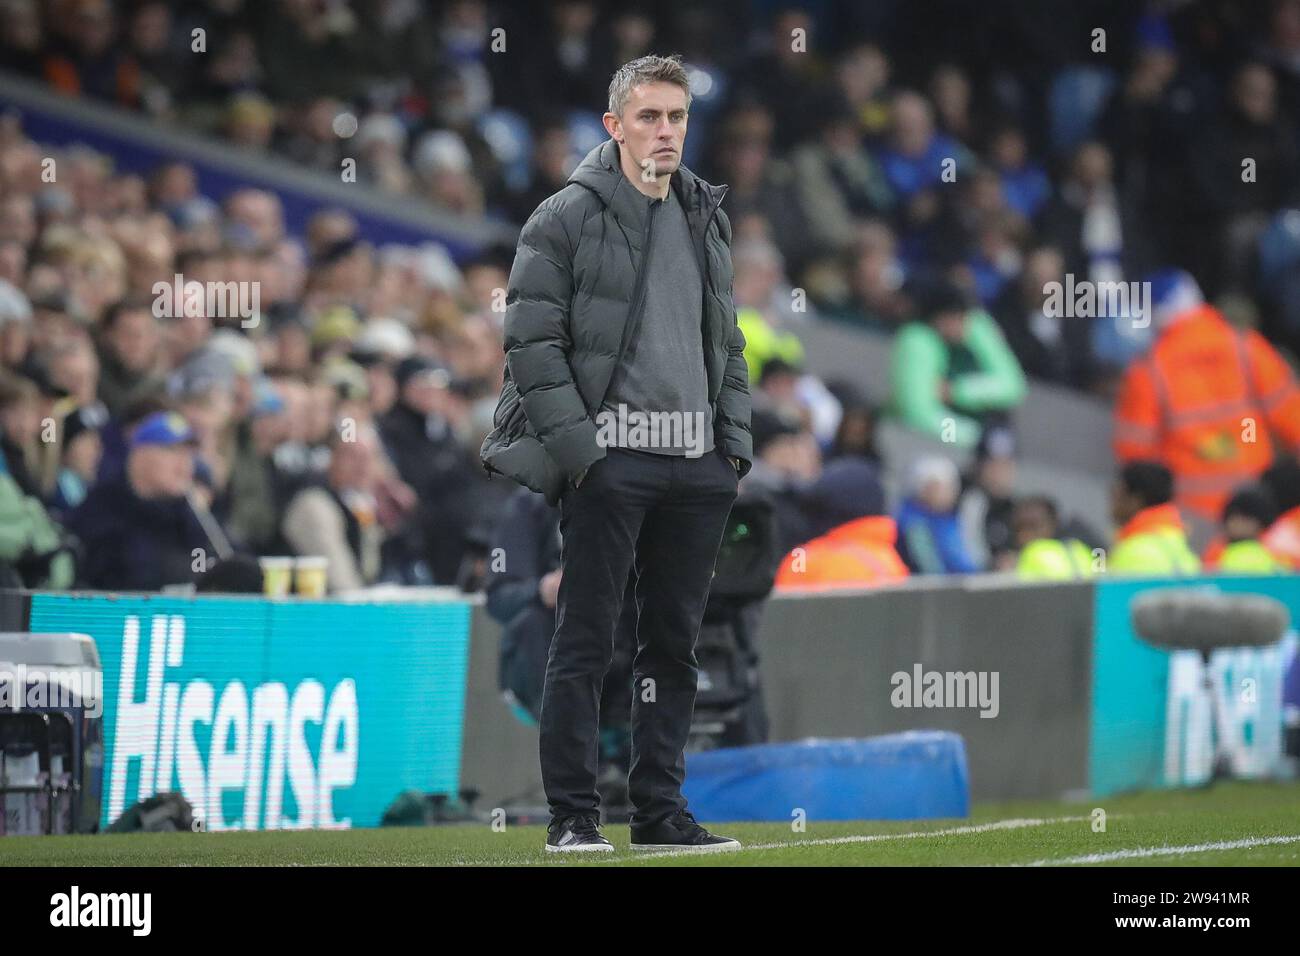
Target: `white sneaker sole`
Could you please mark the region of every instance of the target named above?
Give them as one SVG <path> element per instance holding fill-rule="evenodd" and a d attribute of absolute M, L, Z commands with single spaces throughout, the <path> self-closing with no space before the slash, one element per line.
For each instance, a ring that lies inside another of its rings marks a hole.
<path fill-rule="evenodd" d="M 613 852 L 615 848 L 611 845 L 605 844 L 581 844 L 570 846 L 555 846 L 550 844 L 546 844 L 546 852 L 563 853 L 600 852 Z"/>

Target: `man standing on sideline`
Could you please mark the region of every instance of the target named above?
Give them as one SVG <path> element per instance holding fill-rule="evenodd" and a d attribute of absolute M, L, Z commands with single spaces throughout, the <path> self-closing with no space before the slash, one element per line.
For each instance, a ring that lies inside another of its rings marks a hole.
<path fill-rule="evenodd" d="M 487 470 L 507 475 L 560 504 L 562 547 L 556 626 L 548 660 L 540 724 L 541 771 L 552 816 L 547 851 L 612 851 L 598 827 L 597 765 L 599 703 L 629 574 L 634 573 L 638 620 L 631 722 L 631 844 L 634 849 L 712 849 L 737 847 L 736 841 L 711 834 L 690 815 L 680 789 L 697 685 L 695 647 L 718 550 L 739 480 L 752 464 L 748 378 L 731 292 L 730 223 L 719 207 L 727 188 L 711 186 L 680 165 L 691 99 L 686 72 L 677 58 L 646 56 L 623 65 L 612 78 L 604 124 L 611 138 L 588 154 L 563 189 L 543 202 L 524 225 L 508 284 L 505 326 L 506 376 L 492 431 L 481 452 Z"/>

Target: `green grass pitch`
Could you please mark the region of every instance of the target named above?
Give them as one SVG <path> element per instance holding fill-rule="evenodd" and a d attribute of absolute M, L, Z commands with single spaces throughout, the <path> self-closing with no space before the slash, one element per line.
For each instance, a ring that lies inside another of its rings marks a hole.
<path fill-rule="evenodd" d="M 0 866 L 172 866 L 516 865 L 521 866 L 803 865 L 832 866 L 949 865 L 1300 865 L 1300 783 L 1228 783 L 1199 790 L 1134 794 L 1079 803 L 1029 802 L 977 806 L 967 820 L 828 822 L 808 821 L 803 833 L 786 824 L 713 825 L 714 829 L 747 842 L 747 849 L 723 853 L 640 856 L 629 852 L 627 827 L 605 828 L 617 851 L 597 858 L 544 853 L 544 828 L 509 826 L 497 833 L 488 824 L 328 831 L 105 835 L 62 837 L 13 837 L 0 839 Z M 1093 811 L 1100 807 L 1106 814 L 1104 833 L 1094 830 Z"/>

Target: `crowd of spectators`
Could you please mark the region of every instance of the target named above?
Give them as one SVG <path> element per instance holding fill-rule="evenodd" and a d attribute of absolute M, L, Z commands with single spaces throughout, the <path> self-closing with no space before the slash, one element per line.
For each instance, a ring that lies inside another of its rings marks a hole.
<path fill-rule="evenodd" d="M 352 157 L 361 187 L 406 197 L 459 216 L 520 224 L 604 134 L 598 126 L 610 73 L 645 52 L 681 52 L 695 89 L 686 163 L 712 182 L 728 183 L 737 305 L 755 396 L 755 468 L 745 481 L 776 494 L 784 542 L 824 536 L 838 518 L 894 512 L 900 552 L 913 571 L 956 572 L 1006 566 L 1015 546 L 1006 423 L 1033 378 L 1108 395 L 1137 347 L 1112 315 L 1081 322 L 1049 315 L 1043 287 L 1062 279 L 1133 280 L 1172 263 L 1194 271 L 1208 297 L 1285 348 L 1300 350 L 1300 0 L 1050 6 L 1006 0 L 983 4 L 682 2 L 645 5 L 566 0 L 534 5 L 406 0 L 0 0 L 0 63 L 69 95 L 106 102 L 333 175 Z M 214 556 L 236 578 L 246 555 L 329 554 L 332 589 L 384 582 L 477 585 L 494 522 L 513 487 L 486 479 L 476 457 L 502 380 L 500 300 L 513 250 L 492 247 L 457 263 L 439 246 L 372 245 L 345 209 L 320 209 L 301 235 L 289 232 L 279 196 L 253 187 L 205 197 L 186 163 L 164 163 L 147 176 L 124 174 L 94 150 L 35 143 L 12 114 L 0 119 L 0 510 L 16 517 L 0 546 L 6 572 L 29 584 L 153 588 L 188 579 Z M 822 381 L 804 367 L 799 327 L 817 315 L 895 336 L 893 396 L 878 383 Z M 886 502 L 873 430 L 882 413 L 973 449 L 978 463 L 964 479 L 942 458 L 911 463 L 899 501 Z M 257 284 L 261 303 L 255 317 L 219 315 L 154 288 L 178 274 L 189 282 Z M 957 355 L 974 374 L 964 383 L 935 372 Z M 134 540 L 142 526 L 165 529 L 147 542 Z M 1115 25 L 1097 49 L 1097 19 Z"/>

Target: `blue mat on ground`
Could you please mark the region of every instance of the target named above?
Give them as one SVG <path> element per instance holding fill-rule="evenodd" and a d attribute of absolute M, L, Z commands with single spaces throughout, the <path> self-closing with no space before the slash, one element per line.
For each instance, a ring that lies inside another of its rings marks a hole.
<path fill-rule="evenodd" d="M 969 784 L 964 742 L 956 733 L 936 731 L 912 731 L 872 738 L 818 739 L 689 753 L 686 757 L 686 778 L 683 790 L 693 813 L 702 821 L 790 821 L 797 807 L 811 820 L 962 818 L 969 813 Z"/>

